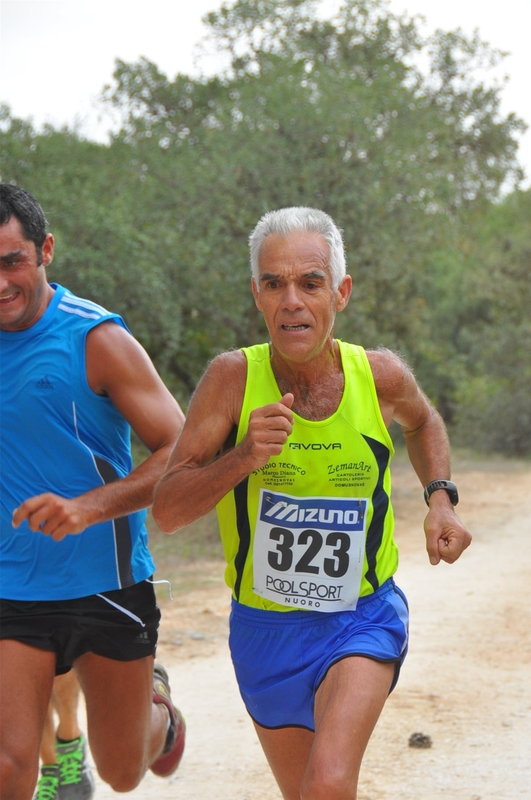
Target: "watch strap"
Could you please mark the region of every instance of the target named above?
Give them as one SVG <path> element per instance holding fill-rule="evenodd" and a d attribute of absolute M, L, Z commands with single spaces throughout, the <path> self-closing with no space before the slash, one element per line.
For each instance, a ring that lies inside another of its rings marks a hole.
<path fill-rule="evenodd" d="M 427 505 L 429 506 L 429 498 L 433 492 L 442 489 L 448 493 L 450 500 L 453 506 L 457 505 L 459 498 L 457 487 L 455 483 L 449 480 L 443 479 L 438 479 L 430 482 L 424 489 L 424 498 Z"/>

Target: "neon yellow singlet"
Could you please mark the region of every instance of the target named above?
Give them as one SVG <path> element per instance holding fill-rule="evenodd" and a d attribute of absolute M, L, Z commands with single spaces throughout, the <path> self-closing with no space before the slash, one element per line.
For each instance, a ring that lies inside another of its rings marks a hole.
<path fill-rule="evenodd" d="M 390 502 L 391 480 L 389 465 L 394 448 L 380 411 L 371 369 L 364 348 L 338 340 L 345 379 L 342 399 L 335 413 L 323 421 L 309 421 L 296 414 L 293 431 L 279 456 L 272 456 L 266 466 L 254 472 L 224 497 L 216 507 L 227 565 L 225 579 L 237 601 L 252 607 L 278 611 L 303 610 L 335 611 L 355 607 L 357 597 L 371 594 L 397 570 L 398 554 L 393 535 L 393 514 Z M 243 349 L 247 359 L 248 373 L 236 444 L 241 442 L 247 431 L 250 413 L 254 409 L 280 400 L 281 394 L 270 365 L 269 344 L 263 344 Z"/>

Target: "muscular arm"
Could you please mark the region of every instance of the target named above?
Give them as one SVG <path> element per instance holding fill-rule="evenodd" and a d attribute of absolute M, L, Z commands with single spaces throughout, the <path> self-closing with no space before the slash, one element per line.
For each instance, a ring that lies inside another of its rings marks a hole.
<path fill-rule="evenodd" d="M 80 533 L 88 526 L 131 513 L 151 505 L 154 485 L 164 469 L 172 447 L 184 423 L 184 415 L 175 400 L 163 384 L 145 350 L 125 329 L 113 322 L 106 322 L 92 329 L 88 334 L 86 348 L 87 377 L 90 387 L 98 394 L 107 395 L 152 454 L 123 479 L 96 488 L 78 497 L 69 499 L 48 493 L 29 498 L 12 514 L 15 528 L 26 518 L 33 531 L 40 531 L 59 541 L 68 534 Z"/>
<path fill-rule="evenodd" d="M 393 420 L 399 423 L 403 432 L 410 460 L 423 487 L 437 478 L 450 479 L 450 448 L 445 426 L 442 418 L 419 387 L 411 371 L 399 357 L 388 350 L 367 352 L 374 378 L 382 414 L 387 425 Z M 432 564 L 437 564 L 441 559 L 450 563 L 456 560 L 470 543 L 471 537 L 458 518 L 446 492 L 440 489 L 431 495 L 429 511 L 424 524 L 428 555 Z"/>
<path fill-rule="evenodd" d="M 266 463 L 271 455 L 279 454 L 292 428 L 292 416 L 290 408 L 294 396 L 286 395 L 281 401 L 253 411 L 250 417 L 248 432 L 240 444 L 223 452 L 230 433 L 239 421 L 246 380 L 246 359 L 241 351 L 223 353 L 211 363 L 198 386 L 192 399 L 183 431 L 176 444 L 165 473 L 156 487 L 153 506 L 153 515 L 162 532 L 171 533 L 209 512 L 223 496 L 254 470 Z"/>

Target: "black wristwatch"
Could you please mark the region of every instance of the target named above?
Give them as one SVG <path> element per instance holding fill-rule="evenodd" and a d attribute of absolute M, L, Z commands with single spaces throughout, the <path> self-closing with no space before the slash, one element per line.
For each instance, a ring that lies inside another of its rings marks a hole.
<path fill-rule="evenodd" d="M 447 493 L 453 506 L 457 505 L 459 501 L 459 498 L 456 484 L 449 480 L 443 479 L 439 479 L 431 482 L 424 488 L 424 498 L 427 505 L 429 506 L 429 498 L 433 492 L 440 489 L 444 489 Z"/>

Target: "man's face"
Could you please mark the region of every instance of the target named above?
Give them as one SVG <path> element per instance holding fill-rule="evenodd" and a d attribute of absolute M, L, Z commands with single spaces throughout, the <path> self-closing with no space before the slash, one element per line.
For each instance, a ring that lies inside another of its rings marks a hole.
<path fill-rule="evenodd" d="M 37 250 L 34 243 L 25 238 L 19 220 L 13 217 L 4 225 L 0 226 L 0 330 L 15 331 L 25 329 L 33 325 L 44 313 L 49 302 L 51 291 L 46 281 L 45 268 L 52 260 L 54 245 L 53 235 L 48 234 L 43 245 L 41 265 L 38 261 Z"/>
<path fill-rule="evenodd" d="M 346 307 L 351 289 L 351 280 L 349 276 L 345 277 L 338 290 L 333 290 L 329 262 L 329 246 L 325 239 L 317 233 L 294 231 L 286 237 L 271 235 L 264 240 L 261 250 L 259 264 L 259 286 L 253 280 L 253 291 L 257 306 L 264 315 L 274 349 L 288 361 L 307 362 L 320 353 L 327 342 L 331 341 L 336 313 Z"/>

